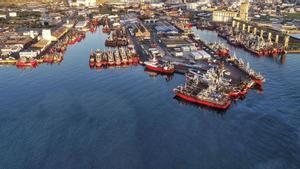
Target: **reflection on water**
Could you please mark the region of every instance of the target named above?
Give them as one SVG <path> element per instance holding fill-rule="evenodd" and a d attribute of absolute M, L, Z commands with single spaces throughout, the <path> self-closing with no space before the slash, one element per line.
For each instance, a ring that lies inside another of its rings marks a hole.
<path fill-rule="evenodd" d="M 151 77 L 153 78 L 151 79 L 156 79 L 157 76 L 162 76 L 167 82 L 171 80 L 172 80 L 173 76 L 173 75 L 159 73 L 155 71 L 147 69 L 146 67 L 144 70 L 145 74 L 146 73 Z"/>
<path fill-rule="evenodd" d="M 105 50 L 104 42 L 107 35 L 102 34 L 98 28 L 95 33 L 87 33 L 86 39 L 68 48 L 63 61 L 60 65 L 39 65 L 38 69 L 19 70 L 14 67 L 1 67 L 0 74 L 1 81 L 0 94 L 0 168 L 11 169 L 42 169 L 62 168 L 67 169 L 98 168 L 137 169 L 165 169 L 169 168 L 208 169 L 218 168 L 231 169 L 242 169 L 281 168 L 300 169 L 300 115 L 300 94 L 299 90 L 300 78 L 300 56 L 288 54 L 284 65 L 279 65 L 270 58 L 265 57 L 257 58 L 242 50 L 229 46 L 231 51 L 235 52 L 237 56 L 249 62 L 251 67 L 260 72 L 267 78 L 263 93 L 259 94 L 252 89 L 243 100 L 237 100 L 226 113 L 213 111 L 206 107 L 195 106 L 188 103 L 184 104 L 174 98 L 173 88 L 183 83 L 185 78 L 183 74 L 174 74 L 169 82 L 163 75 L 158 75 L 151 79 L 142 66 L 114 69 L 89 70 L 89 52 L 99 48 Z M 198 31 L 200 37 L 207 41 L 222 41 L 214 33 L 206 31 Z"/>
<path fill-rule="evenodd" d="M 217 109 L 206 106 L 205 106 L 198 104 L 190 102 L 187 101 L 177 96 L 174 96 L 173 99 L 175 99 L 178 103 L 179 104 L 186 106 L 190 106 L 195 107 L 203 111 L 208 111 L 213 112 L 218 114 L 223 115 L 225 114 L 227 110 L 225 110 Z M 242 99 L 242 98 L 243 97 L 239 98 Z"/>

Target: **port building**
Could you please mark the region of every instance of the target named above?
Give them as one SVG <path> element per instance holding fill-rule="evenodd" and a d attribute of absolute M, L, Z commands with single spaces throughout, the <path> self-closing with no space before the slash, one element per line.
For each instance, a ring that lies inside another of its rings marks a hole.
<path fill-rule="evenodd" d="M 244 21 L 248 21 L 248 15 L 249 7 L 250 5 L 248 0 L 245 0 L 247 1 L 241 3 L 240 7 L 239 16 L 240 20 Z"/>
<path fill-rule="evenodd" d="M 213 10 L 212 16 L 212 20 L 215 22 L 230 22 L 234 19 L 233 18 L 237 17 L 237 12 L 233 11 L 227 11 L 215 10 L 214 12 Z"/>

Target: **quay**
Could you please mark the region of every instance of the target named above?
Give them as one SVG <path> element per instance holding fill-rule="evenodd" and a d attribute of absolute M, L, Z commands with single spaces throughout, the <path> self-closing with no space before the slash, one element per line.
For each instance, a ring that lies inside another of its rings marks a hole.
<path fill-rule="evenodd" d="M 192 28 L 183 29 L 175 23 L 157 19 L 153 22 L 148 22 L 137 19 L 135 23 L 128 23 L 123 25 L 127 28 L 129 37 L 133 43 L 135 48 L 141 59 L 147 66 L 148 62 L 156 58 L 157 58 L 164 63 L 171 63 L 174 67 L 176 72 L 187 75 L 194 71 L 194 76 L 190 79 L 201 79 L 206 76 L 206 80 L 201 84 L 195 84 L 188 89 L 185 89 L 181 87 L 174 89 L 176 95 L 186 100 L 218 109 L 226 109 L 229 107 L 231 98 L 235 98 L 244 97 L 249 89 L 253 88 L 257 85 L 261 86 L 264 80 L 262 76 L 256 73 L 250 68 L 248 64 L 239 59 L 234 56 L 228 56 L 224 57 L 219 55 L 216 50 L 212 48 L 199 39 L 196 40 L 190 30 Z M 137 36 L 129 31 L 139 27 L 143 27 L 143 32 L 140 31 Z M 207 92 L 200 96 L 190 96 L 190 92 L 198 92 L 200 91 Z M 219 95 L 220 102 L 216 102 L 212 101 L 215 94 Z M 222 88 L 220 84 L 224 84 L 226 87 L 221 91 L 217 91 Z M 171 30 L 177 33 L 169 33 L 164 30 Z M 215 84 L 213 79 L 218 79 L 219 83 Z M 210 95 L 207 99 L 203 99 L 206 94 Z M 168 41 L 168 38 L 176 39 Z M 186 82 L 187 84 L 194 83 L 192 82 Z M 218 105 L 224 101 L 224 104 Z M 196 56 L 192 54 L 197 54 Z"/>
<path fill-rule="evenodd" d="M 31 44 L 29 44 L 18 52 L 19 56 L 10 62 L 14 64 L 19 68 L 34 68 L 43 63 L 51 64 L 56 63 L 61 63 L 63 60 L 63 55 L 66 50 L 68 45 L 72 45 L 80 42 L 85 38 L 85 34 L 88 30 L 93 33 L 101 26 L 101 33 L 108 35 L 103 45 L 107 46 L 107 50 L 98 49 L 90 52 L 89 59 L 89 67 L 92 69 L 99 69 L 111 67 L 127 67 L 133 65 L 142 64 L 147 72 L 155 72 L 159 74 L 172 75 L 175 73 L 185 74 L 186 78 L 184 85 L 174 88 L 173 92 L 177 96 L 194 103 L 218 109 L 228 109 L 233 101 L 246 96 L 248 90 L 256 88 L 261 88 L 265 80 L 264 77 L 250 68 L 249 64 L 240 59 L 235 56 L 231 56 L 228 49 L 218 43 L 210 44 L 205 43 L 191 31 L 193 25 L 188 17 L 184 16 L 168 16 L 169 20 L 164 17 L 148 18 L 142 18 L 134 13 L 111 15 L 107 14 L 81 17 L 74 15 L 68 18 L 64 25 L 57 26 L 53 33 L 50 29 L 42 29 L 42 33 L 39 39 Z"/>

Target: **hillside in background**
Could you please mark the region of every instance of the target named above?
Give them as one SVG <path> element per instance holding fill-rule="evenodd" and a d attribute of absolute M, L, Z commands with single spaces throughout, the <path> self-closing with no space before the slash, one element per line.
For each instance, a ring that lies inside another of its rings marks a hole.
<path fill-rule="evenodd" d="M 33 2 L 40 3 L 50 3 L 61 2 L 65 2 L 66 4 L 67 0 L 29 0 L 31 1 L 25 0 L 0 0 L 0 4 L 3 5 L 11 5 L 15 4 L 16 5 L 20 5 L 25 4 L 30 2 L 31 3 L 35 3 Z"/>
<path fill-rule="evenodd" d="M 0 5 L 11 5 L 15 4 L 16 5 L 20 5 L 25 4 L 29 2 L 33 2 L 48 3 L 61 2 L 65 2 L 63 3 L 67 4 L 67 0 L 29 0 L 31 1 L 25 0 L 0 0 Z M 98 4 L 106 2 L 108 0 L 97 0 L 97 3 L 100 3 Z"/>

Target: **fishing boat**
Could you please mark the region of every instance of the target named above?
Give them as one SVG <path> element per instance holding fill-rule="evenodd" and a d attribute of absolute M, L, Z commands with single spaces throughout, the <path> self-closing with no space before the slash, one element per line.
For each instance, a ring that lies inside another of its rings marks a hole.
<path fill-rule="evenodd" d="M 131 54 L 129 49 L 127 49 L 126 52 L 127 57 L 128 61 L 128 64 L 132 64 L 133 63 L 132 54 Z"/>
<path fill-rule="evenodd" d="M 111 32 L 110 28 L 108 24 L 107 24 L 103 27 L 102 32 L 105 33 L 110 33 Z"/>
<path fill-rule="evenodd" d="M 265 79 L 261 74 L 256 72 L 252 69 L 250 67 L 249 63 L 245 64 L 242 59 L 236 59 L 236 57 L 235 56 L 231 56 L 234 58 L 234 62 L 238 67 L 249 75 L 253 82 L 254 82 L 258 85 L 262 86 L 262 85 L 265 81 Z"/>
<path fill-rule="evenodd" d="M 173 89 L 174 92 L 178 97 L 190 102 L 210 107 L 223 110 L 228 109 L 231 104 L 231 100 L 226 93 L 220 91 L 220 84 L 209 83 L 217 80 L 212 75 L 213 71 L 210 71 L 204 75 L 194 71 L 191 70 L 185 74 L 186 78 L 185 84 L 181 86 L 177 86 L 177 87 Z"/>
<path fill-rule="evenodd" d="M 169 74 L 173 74 L 175 71 L 174 65 L 169 62 L 159 62 L 154 56 L 153 59 L 150 60 L 145 62 L 144 63 L 147 69 L 155 71 L 160 73 Z"/>
<path fill-rule="evenodd" d="M 117 50 L 114 51 L 115 65 L 119 66 L 119 64 L 120 66 L 122 62 L 121 61 L 120 54 L 119 56 L 119 51 Z"/>
<path fill-rule="evenodd" d="M 115 62 L 113 53 L 110 49 L 107 53 L 108 59 L 108 65 L 111 66 L 115 65 Z"/>
<path fill-rule="evenodd" d="M 127 56 L 124 48 L 120 47 L 122 48 L 119 48 L 119 52 L 122 60 L 122 64 L 127 64 L 128 62 Z"/>
<path fill-rule="evenodd" d="M 50 63 L 50 64 L 54 62 L 54 58 L 52 54 L 47 54 L 43 56 L 43 62 L 46 63 Z"/>
<path fill-rule="evenodd" d="M 25 57 L 21 58 L 16 62 L 16 66 L 21 68 L 24 67 L 36 67 L 38 64 L 36 60 L 35 59 L 23 58 Z"/>
<path fill-rule="evenodd" d="M 96 60 L 95 66 L 97 67 L 101 67 L 102 65 L 102 58 L 103 52 L 101 50 L 97 49 L 95 52 L 95 62 Z"/>
<path fill-rule="evenodd" d="M 103 52 L 102 59 L 102 64 L 103 66 L 107 66 L 108 62 L 108 57 L 107 52 Z"/>
<path fill-rule="evenodd" d="M 63 55 L 60 53 L 56 53 L 54 56 L 54 62 L 57 63 L 61 63 L 63 60 Z"/>
<path fill-rule="evenodd" d="M 89 65 L 92 69 L 95 65 L 95 60 L 96 62 L 95 57 L 95 53 L 91 50 L 90 54 Z"/>
<path fill-rule="evenodd" d="M 134 64 L 138 64 L 140 60 L 140 59 L 137 54 L 133 46 L 129 45 L 131 46 L 128 46 L 127 55 L 128 57 L 130 55 L 132 59 L 132 63 Z"/>

